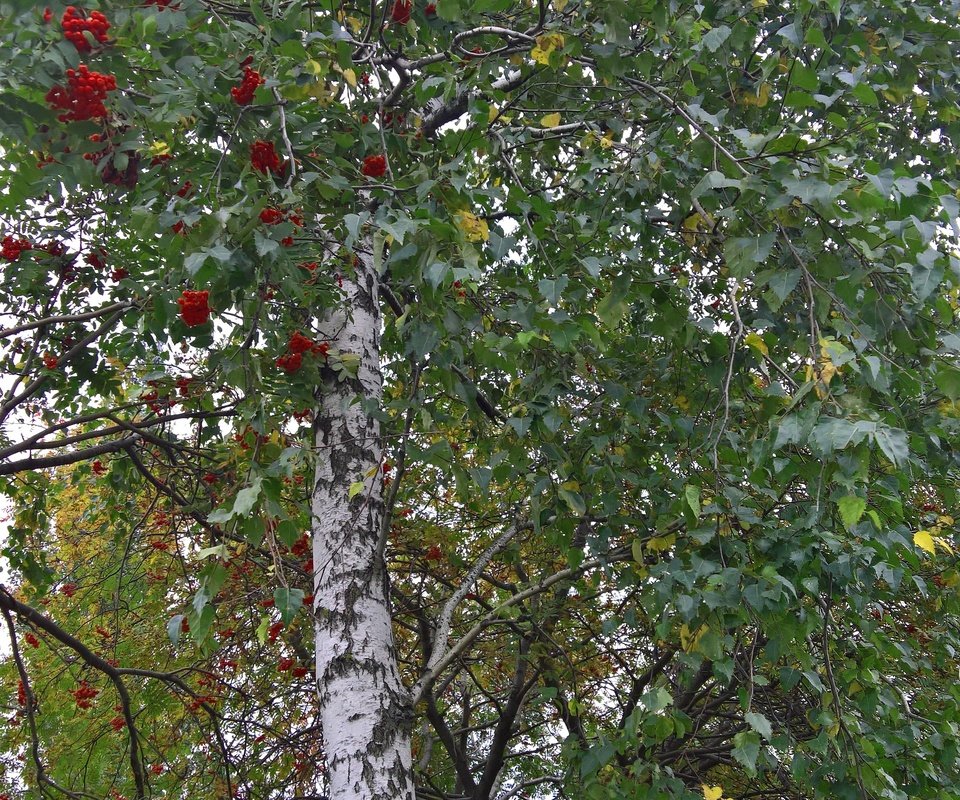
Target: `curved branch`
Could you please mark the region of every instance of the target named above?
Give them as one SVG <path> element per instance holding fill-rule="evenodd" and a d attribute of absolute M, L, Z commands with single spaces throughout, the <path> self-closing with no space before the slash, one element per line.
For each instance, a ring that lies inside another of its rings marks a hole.
<path fill-rule="evenodd" d="M 130 705 L 130 697 L 120 672 L 107 661 L 92 651 L 85 645 L 50 619 L 30 606 L 18 600 L 4 587 L 0 587 L 0 607 L 11 624 L 9 612 L 15 613 L 77 653 L 85 663 L 108 676 L 116 688 L 130 740 L 130 764 L 139 798 L 147 798 L 146 780 L 141 757 L 141 747 Z M 11 627 L 11 637 L 15 635 Z"/>

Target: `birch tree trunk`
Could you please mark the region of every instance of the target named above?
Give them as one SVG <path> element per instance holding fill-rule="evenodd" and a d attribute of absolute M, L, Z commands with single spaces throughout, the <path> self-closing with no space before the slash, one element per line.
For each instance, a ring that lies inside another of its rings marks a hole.
<path fill-rule="evenodd" d="M 316 424 L 317 468 L 312 507 L 315 579 L 316 641 L 316 671 L 331 800 L 411 800 L 414 796 L 412 772 L 410 706 L 398 673 L 384 565 L 377 553 L 384 512 L 381 471 L 382 447 L 380 424 L 372 412 L 381 404 L 379 281 L 368 256 L 357 261 L 355 282 L 344 277 L 345 306 L 323 320 L 323 332 L 330 340 L 333 352 L 360 357 L 356 377 L 340 381 L 331 369 L 318 404 Z M 364 489 L 349 499 L 350 485 L 362 480 Z"/>

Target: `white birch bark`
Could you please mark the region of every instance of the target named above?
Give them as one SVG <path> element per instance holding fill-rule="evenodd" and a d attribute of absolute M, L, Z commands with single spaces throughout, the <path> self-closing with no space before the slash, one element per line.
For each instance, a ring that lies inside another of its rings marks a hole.
<path fill-rule="evenodd" d="M 339 382 L 331 372 L 323 386 L 316 419 L 317 474 L 313 496 L 313 541 L 315 570 L 316 672 L 331 800 L 410 800 L 414 797 L 411 746 L 411 709 L 397 667 L 385 571 L 376 554 L 383 518 L 380 423 L 369 411 L 380 405 L 382 390 L 379 343 L 380 329 L 378 278 L 367 256 L 358 261 L 356 281 L 344 277 L 345 307 L 329 315 L 321 325 L 334 351 L 360 357 L 357 377 Z M 364 490 L 348 500 L 349 487 L 356 481 L 364 482 Z"/>

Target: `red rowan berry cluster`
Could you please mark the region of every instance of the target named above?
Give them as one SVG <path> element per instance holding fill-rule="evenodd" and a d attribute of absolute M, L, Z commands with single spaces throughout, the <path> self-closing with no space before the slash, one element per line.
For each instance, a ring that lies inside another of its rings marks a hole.
<path fill-rule="evenodd" d="M 32 633 L 28 632 L 25 636 L 25 640 L 31 647 L 35 648 L 39 648 L 40 643 L 36 636 Z"/>
<path fill-rule="evenodd" d="M 399 129 L 403 127 L 406 121 L 406 117 L 405 114 L 400 112 L 384 111 L 381 116 L 383 127 L 388 128 Z"/>
<path fill-rule="evenodd" d="M 272 207 L 269 207 L 262 210 L 259 215 L 260 220 L 265 224 L 270 225 L 278 224 L 284 220 L 286 216 L 285 212 L 280 209 Z"/>
<path fill-rule="evenodd" d="M 45 367 L 49 370 L 53 370 L 57 368 L 59 362 L 57 357 L 47 352 L 42 358 Z"/>
<path fill-rule="evenodd" d="M 410 20 L 412 8 L 412 0 L 395 0 L 391 10 L 391 18 L 394 23 L 401 24 L 405 24 Z"/>
<path fill-rule="evenodd" d="M 276 366 L 290 374 L 297 372 L 302 367 L 304 354 L 309 352 L 327 358 L 330 348 L 327 342 L 317 343 L 297 330 L 291 337 L 288 343 L 288 352 L 276 359 Z"/>
<path fill-rule="evenodd" d="M 276 622 L 271 624 L 268 630 L 268 640 L 271 642 L 275 642 L 278 638 L 284 627 L 284 622 Z"/>
<path fill-rule="evenodd" d="M 282 174 L 286 168 L 286 162 L 281 162 L 273 143 L 261 140 L 257 140 L 250 146 L 250 159 L 253 169 L 265 174 L 271 172 L 277 175 Z"/>
<path fill-rule="evenodd" d="M 67 583 L 62 586 L 60 590 L 62 594 L 71 599 L 76 593 L 78 586 L 74 583 Z"/>
<path fill-rule="evenodd" d="M 436 3 L 428 3 L 425 7 L 424 11 L 427 16 L 433 16 L 437 14 L 437 7 Z"/>
<path fill-rule="evenodd" d="M 0 256 L 6 260 L 12 262 L 17 261 L 22 252 L 30 250 L 34 247 L 29 240 L 22 238 L 16 238 L 10 235 L 6 235 L 0 243 Z"/>
<path fill-rule="evenodd" d="M 74 697 L 78 708 L 83 709 L 88 709 L 92 707 L 92 701 L 99 693 L 100 690 L 89 684 L 86 680 L 81 680 L 78 688 L 70 692 Z"/>
<path fill-rule="evenodd" d="M 67 87 L 56 85 L 47 92 L 45 99 L 54 108 L 66 111 L 57 118 L 62 122 L 87 120 L 106 117 L 107 112 L 104 102 L 109 91 L 117 90 L 116 77 L 89 70 L 86 65 L 80 64 L 76 70 L 70 68 L 66 72 L 68 83 Z"/>
<path fill-rule="evenodd" d="M 99 248 L 95 251 L 92 251 L 87 254 L 84 259 L 87 264 L 97 269 L 104 269 L 107 265 L 106 259 L 107 253 L 104 248 Z"/>
<path fill-rule="evenodd" d="M 18 680 L 18 704 L 21 706 L 27 706 L 27 695 L 26 688 L 22 680 Z"/>
<path fill-rule="evenodd" d="M 126 723 L 122 716 L 116 716 L 110 720 L 110 724 L 113 730 L 118 732 L 124 728 Z"/>
<path fill-rule="evenodd" d="M 92 11 L 89 17 L 84 17 L 82 12 L 72 6 L 68 6 L 65 10 L 61 21 L 65 38 L 74 44 L 78 51 L 83 53 L 91 51 L 92 47 L 84 33 L 89 32 L 94 40 L 100 43 L 105 43 L 108 39 L 106 31 L 111 27 L 109 22 L 103 13 L 98 11 Z"/>
<path fill-rule="evenodd" d="M 310 540 L 308 534 L 304 533 L 293 544 L 290 549 L 291 553 L 296 556 L 301 557 L 307 554 L 310 550 Z"/>
<path fill-rule="evenodd" d="M 245 65 L 244 74 L 240 86 L 231 88 L 230 92 L 235 102 L 240 106 L 248 105 L 252 102 L 255 91 L 265 81 L 258 72 Z"/>
<path fill-rule="evenodd" d="M 386 172 L 387 161 L 385 155 L 379 154 L 365 157 L 363 161 L 361 171 L 364 176 L 373 177 L 382 177 Z"/>
<path fill-rule="evenodd" d="M 91 468 L 92 473 L 97 476 L 101 476 L 105 474 L 107 470 L 103 462 L 98 459 L 93 462 Z"/>
<path fill-rule="evenodd" d="M 209 294 L 208 290 L 198 291 L 184 290 L 177 302 L 180 307 L 180 317 L 189 328 L 201 325 L 208 321 L 211 311 L 208 304 Z"/>

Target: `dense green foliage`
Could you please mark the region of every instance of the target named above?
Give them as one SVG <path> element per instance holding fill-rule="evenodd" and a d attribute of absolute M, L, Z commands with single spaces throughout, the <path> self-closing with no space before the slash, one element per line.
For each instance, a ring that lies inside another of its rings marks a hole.
<path fill-rule="evenodd" d="M 9 798 L 64 789 L 80 797 L 137 796 L 128 722 L 114 710 L 112 678 L 23 611 L 28 605 L 120 667 L 143 748 L 148 797 L 318 797 L 326 786 L 308 679 L 277 670 L 280 657 L 309 665 L 309 565 L 303 563 L 313 464 L 332 455 L 312 447 L 311 412 L 325 381 L 350 380 L 359 357 L 316 337 L 361 254 L 382 276 L 385 400 L 381 408 L 390 535 L 386 550 L 400 669 L 411 686 L 429 659 L 438 611 L 491 542 L 518 519 L 524 529 L 492 559 L 454 616 L 451 643 L 466 642 L 413 711 L 415 776 L 421 798 L 954 798 L 960 792 L 956 524 L 960 419 L 960 181 L 960 4 L 956 0 L 739 2 L 437 0 L 435 8 L 400 2 L 335 3 L 182 1 L 171 5 L 99 4 L 111 25 L 103 38 L 65 39 L 62 8 L 0 1 L 0 300 L 0 486 L 15 509 L 3 553 L 18 577 L 0 602 L 21 635 L 17 658 L 3 666 L 10 722 L 0 736 Z M 80 63 L 117 81 L 98 109 L 58 100 Z M 211 313 L 192 318 L 183 291 L 208 291 Z M 78 716 L 75 690 L 84 679 L 101 694 Z M 25 673 L 37 706 L 15 695 Z"/>

